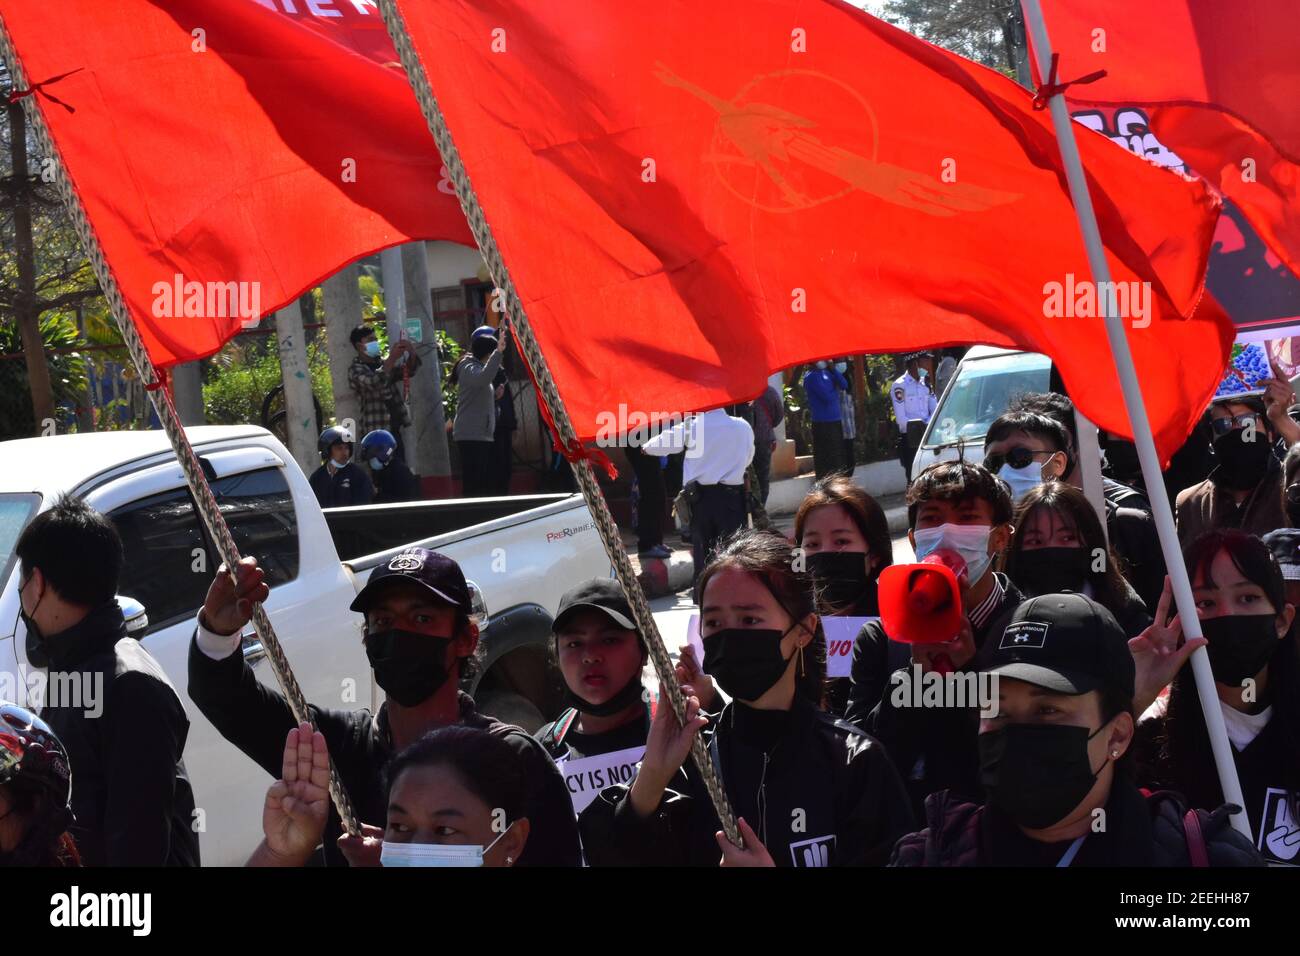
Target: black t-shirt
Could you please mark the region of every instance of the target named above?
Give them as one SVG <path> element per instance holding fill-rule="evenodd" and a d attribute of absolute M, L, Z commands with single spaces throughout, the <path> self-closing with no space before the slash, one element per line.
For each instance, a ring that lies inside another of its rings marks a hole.
<path fill-rule="evenodd" d="M 650 726 L 648 709 L 637 718 L 608 732 L 597 734 L 582 733 L 571 728 L 562 741 L 568 751 L 568 759 L 577 759 L 644 746 L 647 740 Z"/>

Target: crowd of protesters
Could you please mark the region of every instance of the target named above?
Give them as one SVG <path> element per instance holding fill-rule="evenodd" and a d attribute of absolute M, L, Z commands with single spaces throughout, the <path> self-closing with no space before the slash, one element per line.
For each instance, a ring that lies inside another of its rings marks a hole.
<path fill-rule="evenodd" d="M 1211 467 L 1172 496 L 1203 638 L 1185 639 L 1155 535 L 1148 494 L 1108 476 L 1101 514 L 1084 493 L 1073 409 L 1062 394 L 1023 394 L 986 432 L 983 462 L 943 461 L 922 469 L 906 487 L 907 539 L 918 561 L 941 555 L 957 570 L 956 617 L 922 640 L 890 632 L 881 615 L 884 577 L 898 570 L 883 507 L 853 480 L 842 453 L 844 372 L 832 363 L 804 380 L 814 411 L 816 456 L 834 463 L 797 509 L 792 536 L 748 526 L 742 482 L 781 414 L 779 396 L 762 399 L 753 422 L 719 409 L 660 432 L 637 449 L 647 464 L 703 443 L 704 454 L 685 456 L 683 485 L 695 485 L 693 533 L 699 648 L 683 647 L 673 678 L 687 701 L 683 721 L 642 678 L 650 650 L 619 582 L 600 578 L 550 598 L 554 670 L 564 687 L 564 707 L 533 735 L 480 712 L 461 684 L 474 670 L 479 631 L 466 578 L 453 559 L 418 547 L 373 573 L 352 604 L 376 682 L 386 698 L 376 712 L 309 707 L 311 724 L 298 724 L 282 694 L 258 680 L 242 651 L 241 634 L 270 589 L 254 557 L 215 575 L 193 627 L 187 687 L 177 690 L 127 629 L 115 598 L 123 551 L 112 522 L 71 497 L 32 520 L 15 546 L 30 661 L 57 671 L 100 673 L 108 687 L 100 720 L 51 707 L 42 715 L 0 704 L 0 862 L 50 865 L 199 864 L 200 849 L 183 757 L 188 729 L 183 693 L 230 744 L 268 772 L 262 839 L 248 865 L 691 866 L 1252 866 L 1300 862 L 1300 645 L 1294 624 L 1300 564 L 1300 431 L 1274 396 L 1215 402 L 1189 442 L 1212 441 Z M 330 429 L 312 487 L 341 504 L 397 499 L 409 489 L 393 434 L 371 427 L 354 462 L 351 433 Z M 502 341 L 482 334 L 460 369 L 456 438 L 481 487 L 491 486 Z M 1225 801 L 1189 660 L 1204 646 L 1246 805 Z M 577 806 L 564 775 L 572 762 L 631 752 L 639 771 Z M 899 436 L 910 447 L 914 417 L 933 413 L 933 394 L 913 359 L 898 381 Z M 919 704 L 900 687 L 969 676 L 990 682 L 993 699 Z M 843 617 L 861 619 L 847 677 L 828 678 L 828 626 Z M 391 387 L 394 365 L 358 339 L 357 379 Z M 363 827 L 347 835 L 328 796 L 331 761 Z M 742 847 L 726 838 L 707 783 L 715 774 L 737 818 Z M 706 774 L 690 755 L 697 738 L 711 760 Z M 642 543 L 660 545 L 662 532 L 647 525 Z M 1248 821 L 1253 842 L 1232 825 L 1236 814 Z"/>

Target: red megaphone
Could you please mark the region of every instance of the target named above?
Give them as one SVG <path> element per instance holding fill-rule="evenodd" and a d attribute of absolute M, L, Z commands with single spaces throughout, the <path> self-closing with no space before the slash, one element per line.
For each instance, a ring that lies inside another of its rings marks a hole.
<path fill-rule="evenodd" d="M 961 627 L 963 611 L 959 580 L 967 574 L 966 562 L 957 552 L 947 549 L 937 549 L 919 563 L 886 567 L 878 577 L 878 601 L 882 628 L 891 639 L 907 643 L 926 644 L 946 642 L 956 637 Z"/>

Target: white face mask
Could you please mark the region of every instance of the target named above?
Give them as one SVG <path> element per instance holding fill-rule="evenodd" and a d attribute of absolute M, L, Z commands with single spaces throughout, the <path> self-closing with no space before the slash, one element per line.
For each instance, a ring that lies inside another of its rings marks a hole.
<path fill-rule="evenodd" d="M 847 371 L 847 363 L 843 362 L 837 362 L 834 367 L 836 371 L 842 374 Z"/>
<path fill-rule="evenodd" d="M 919 529 L 913 531 L 914 547 L 918 561 L 922 560 L 931 553 L 940 548 L 952 550 L 961 556 L 967 566 L 967 584 L 973 584 L 979 581 L 991 565 L 991 556 L 987 551 L 992 528 L 986 525 L 967 525 L 945 524 L 935 528 Z"/>
<path fill-rule="evenodd" d="M 1008 463 L 1003 465 L 997 474 L 1010 485 L 1014 503 L 1018 504 L 1028 492 L 1043 482 L 1041 463 L 1031 461 L 1028 465 L 1018 469 L 1013 467 Z"/>
<path fill-rule="evenodd" d="M 827 361 L 819 361 L 815 363 L 818 370 L 825 370 L 827 367 Z"/>
<path fill-rule="evenodd" d="M 382 842 L 381 867 L 483 867 L 485 854 L 508 832 L 509 827 L 487 846 Z"/>

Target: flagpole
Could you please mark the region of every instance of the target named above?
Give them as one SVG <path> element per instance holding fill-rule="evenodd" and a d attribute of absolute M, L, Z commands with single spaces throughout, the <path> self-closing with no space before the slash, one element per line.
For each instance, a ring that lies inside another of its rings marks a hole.
<path fill-rule="evenodd" d="M 546 406 L 550 410 L 559 439 L 566 449 L 578 449 L 577 435 L 513 283 L 417 53 L 412 46 L 405 19 L 394 0 L 379 0 L 379 7 L 397 53 L 449 175 L 476 242 L 498 289 L 502 292 L 511 326 Z M 676 682 L 674 668 L 644 594 L 621 541 L 621 537 L 594 474 L 589 459 L 580 458 L 571 464 L 607 553 L 633 611 L 633 617 L 675 715 L 684 724 L 686 701 Z M 692 743 L 691 753 L 726 837 L 738 848 L 743 845 L 722 781 L 698 733 Z"/>
<path fill-rule="evenodd" d="M 1148 495 L 1185 639 L 1203 637 L 1167 494 L 1163 494 L 1163 477 L 1123 321 L 1117 313 L 1111 277 L 1078 150 L 1073 124 L 1063 94 L 1055 93 L 1048 101 L 1073 204 L 1080 226 L 1093 279 L 1107 295 L 1098 297 L 1103 309 L 1106 329 L 1146 486 L 1153 491 Z M 1225 802 L 1244 808 L 1230 817 L 1234 828 L 1251 839 L 1250 825 L 1207 652 L 1201 646 L 1189 658 Z M 1041 77 L 1049 77 L 1052 52 L 1039 0 L 1022 0 Z"/>
<path fill-rule="evenodd" d="M 199 514 L 217 548 L 219 556 L 232 575 L 241 557 L 198 459 L 185 434 L 170 393 L 148 355 L 119 286 L 38 105 L 35 94 L 25 98 L 24 107 L 36 142 L 47 158 L 52 159 L 56 175 L 55 184 L 138 373 L 176 455 Z M 296 723 L 315 725 L 302 692 L 261 602 L 252 604 L 252 622 Z M 352 806 L 331 758 L 329 794 L 349 835 L 359 835 L 360 831 Z M 0 57 L 8 64 L 15 90 L 28 88 L 29 82 L 3 20 L 0 16 Z"/>

